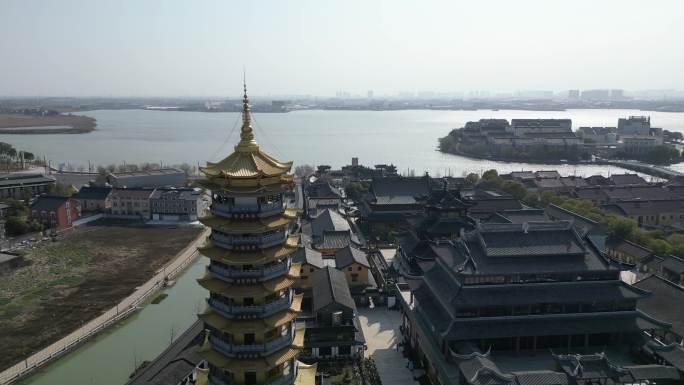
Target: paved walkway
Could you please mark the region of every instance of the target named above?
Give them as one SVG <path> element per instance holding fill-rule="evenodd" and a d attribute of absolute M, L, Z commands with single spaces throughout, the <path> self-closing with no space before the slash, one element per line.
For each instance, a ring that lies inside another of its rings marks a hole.
<path fill-rule="evenodd" d="M 366 340 L 368 348 L 365 353 L 365 357 L 372 357 L 374 360 L 381 379 L 384 385 L 413 385 L 418 382 L 412 379 L 412 374 L 407 367 L 407 359 L 403 357 L 402 353 L 396 350 L 396 344 L 402 341 L 399 329 L 401 322 L 401 313 L 397 311 L 391 311 L 382 307 L 374 309 L 363 308 L 359 310 L 359 318 Z"/>

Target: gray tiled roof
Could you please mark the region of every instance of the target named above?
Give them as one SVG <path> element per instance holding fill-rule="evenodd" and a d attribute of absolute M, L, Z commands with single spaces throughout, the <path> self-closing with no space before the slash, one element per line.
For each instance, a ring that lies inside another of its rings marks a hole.
<path fill-rule="evenodd" d="M 421 177 L 397 177 L 375 178 L 371 184 L 371 190 L 376 200 L 376 204 L 410 204 L 415 203 L 415 198 L 428 195 L 430 191 L 430 179 L 425 176 Z"/>
<path fill-rule="evenodd" d="M 605 302 L 625 300 L 638 300 L 648 296 L 649 293 L 620 281 L 603 281 L 583 282 L 572 282 L 536 283 L 478 286 L 463 286 L 452 302 L 456 306 L 465 307 L 488 306 L 511 306 L 535 303 L 570 303 L 574 304 L 592 302 Z"/>
<path fill-rule="evenodd" d="M 41 184 L 54 183 L 55 179 L 45 176 L 41 174 L 4 174 L 0 176 L 0 188 L 21 185 L 30 185 Z"/>
<path fill-rule="evenodd" d="M 492 224 L 485 226 L 481 226 L 479 233 L 480 237 L 480 243 L 487 257 L 519 257 L 542 256 L 567 256 L 584 254 L 586 249 L 576 233 L 567 226 L 559 226 L 553 227 L 548 225 L 538 226 L 529 223 L 520 225 L 507 225 Z"/>
<path fill-rule="evenodd" d="M 350 309 L 355 309 L 355 304 L 350 293 L 348 284 L 344 273 L 332 267 L 327 267 L 318 270 L 312 275 L 313 285 L 313 311 L 317 311 L 328 305 L 335 303 L 346 307 Z"/>
<path fill-rule="evenodd" d="M 98 200 L 104 200 L 110 195 L 112 191 L 112 187 L 98 187 L 84 186 L 75 194 L 74 194 L 73 198 L 77 199 Z"/>
<path fill-rule="evenodd" d="M 352 244 L 352 238 L 350 232 L 326 232 L 321 236 L 316 238 L 315 247 L 319 249 L 339 249 L 348 246 Z"/>
<path fill-rule="evenodd" d="M 458 340 L 465 340 L 487 338 L 502 338 L 537 335 L 564 335 L 606 333 L 614 333 L 618 331 L 628 333 L 646 330 L 657 330 L 666 328 L 668 324 L 662 324 L 637 312 L 619 313 L 586 313 L 566 315 L 520 316 L 500 319 L 487 317 L 456 319 L 451 325 L 448 338 Z"/>
<path fill-rule="evenodd" d="M 490 213 L 508 210 L 519 210 L 523 208 L 523 206 L 517 199 L 504 197 L 502 198 L 489 198 L 477 199 L 477 198 L 473 200 L 474 205 L 468 210 L 472 213 L 483 213 L 481 212 Z"/>
<path fill-rule="evenodd" d="M 669 270 L 679 275 L 684 274 L 684 261 L 680 258 L 673 256 L 666 256 L 661 264 L 661 267 Z"/>
<path fill-rule="evenodd" d="M 308 247 L 299 247 L 296 251 L 292 253 L 292 261 L 296 263 L 305 263 L 319 268 L 323 268 L 324 266 L 322 255 L 321 253 Z"/>
<path fill-rule="evenodd" d="M 650 297 L 637 302 L 638 309 L 657 318 L 672 324 L 672 332 L 684 337 L 684 288 L 668 281 L 658 276 L 653 275 L 646 278 L 635 283 L 634 286 L 652 293 Z"/>
<path fill-rule="evenodd" d="M 369 266 L 368 260 L 365 252 L 354 247 L 350 246 L 346 246 L 335 253 L 336 264 L 337 268 L 341 269 L 352 264 L 353 263 L 357 263 L 368 268 Z"/>
<path fill-rule="evenodd" d="M 609 179 L 613 184 L 618 185 L 635 185 L 644 184 L 648 183 L 641 177 L 637 174 L 629 174 L 614 174 L 609 177 Z"/>
<path fill-rule="evenodd" d="M 311 221 L 311 225 L 312 233 L 314 237 L 322 236 L 324 232 L 329 231 L 341 232 L 350 230 L 349 224 L 345 218 L 335 211 L 328 209 L 326 209 Z"/>
<path fill-rule="evenodd" d="M 35 210 L 39 211 L 43 210 L 50 211 L 56 210 L 67 202 L 71 198 L 67 197 L 47 196 L 42 196 L 37 199 L 31 206 L 31 210 Z"/>
<path fill-rule="evenodd" d="M 148 365 L 135 374 L 126 384 L 129 385 L 160 385 L 177 384 L 193 371 L 195 366 L 199 364 L 202 360 L 197 351 L 203 335 L 204 327 L 203 323 L 198 320 L 180 336 L 164 351 Z"/>

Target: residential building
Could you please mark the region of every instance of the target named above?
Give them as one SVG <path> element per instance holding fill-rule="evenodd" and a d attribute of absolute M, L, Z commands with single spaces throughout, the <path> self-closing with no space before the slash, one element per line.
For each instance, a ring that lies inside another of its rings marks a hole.
<path fill-rule="evenodd" d="M 209 383 L 214 385 L 237 384 L 245 385 L 294 384 L 297 372 L 297 356 L 304 344 L 304 329 L 298 326 L 295 320 L 301 309 L 302 294 L 294 294 L 294 286 L 300 275 L 301 264 L 293 263 L 291 255 L 297 247 L 299 235 L 291 234 L 291 228 L 297 217 L 297 209 L 286 209 L 283 204 L 283 194 L 293 188 L 292 162 L 281 162 L 261 151 L 253 133 L 250 109 L 245 88 L 240 139 L 232 154 L 216 163 L 209 162 L 199 170 L 206 176 L 199 183 L 212 192 L 211 214 L 199 220 L 211 229 L 210 240 L 199 251 L 211 260 L 206 275 L 197 282 L 209 292 L 208 307 L 199 315 L 207 335 L 198 353 L 209 365 Z M 280 202 L 277 208 L 267 202 Z"/>
<path fill-rule="evenodd" d="M 365 252 L 355 247 L 347 246 L 338 250 L 335 254 L 335 267 L 344 273 L 349 286 L 354 294 L 359 294 L 368 288 L 375 288 L 376 284 L 373 275 L 369 272 L 370 266 Z"/>
<path fill-rule="evenodd" d="M 165 168 L 155 170 L 128 172 L 109 173 L 99 178 L 99 184 L 107 183 L 116 188 L 145 188 L 168 187 L 182 187 L 186 185 L 187 177 L 184 171 L 176 168 Z"/>
<path fill-rule="evenodd" d="M 363 333 L 357 318 L 356 306 L 349 289 L 344 273 L 332 267 L 326 267 L 316 271 L 313 275 L 313 319 L 307 321 L 302 359 L 307 360 L 332 359 L 351 359 L 363 357 L 365 345 L 365 341 Z"/>
<path fill-rule="evenodd" d="M 83 186 L 77 193 L 73 195 L 73 198 L 77 200 L 80 204 L 82 211 L 87 212 L 109 212 L 112 207 L 112 187 L 101 187 Z"/>
<path fill-rule="evenodd" d="M 200 189 L 170 189 L 158 188 L 150 195 L 149 202 L 149 207 L 152 220 L 159 221 L 195 221 L 203 214 L 204 206 Z"/>
<path fill-rule="evenodd" d="M 81 213 L 81 209 L 78 201 L 70 197 L 42 196 L 35 201 L 30 207 L 29 221 L 37 221 L 43 225 L 45 229 L 51 229 L 57 231 L 61 231 L 69 228 L 73 226 L 73 222 L 79 218 Z"/>
<path fill-rule="evenodd" d="M 297 292 L 302 293 L 302 301 L 301 308 L 303 312 L 311 312 L 312 308 L 313 294 L 312 295 L 313 276 L 315 272 L 325 267 L 324 259 L 320 252 L 307 246 L 300 246 L 292 254 L 292 262 L 300 265 L 300 274 L 294 286 Z"/>
<path fill-rule="evenodd" d="M 620 262 L 632 265 L 641 265 L 643 261 L 647 260 L 649 257 L 653 256 L 653 251 L 647 248 L 629 241 L 627 240 L 609 240 L 606 244 L 605 250 L 607 255 Z"/>
<path fill-rule="evenodd" d="M 512 119 L 511 122 L 512 132 L 517 136 L 523 136 L 530 133 L 538 134 L 539 133 L 572 133 L 572 121 L 569 119 Z"/>
<path fill-rule="evenodd" d="M 49 191 L 51 186 L 55 184 L 55 179 L 45 175 L 36 173 L 12 173 L 0 175 L 0 199 L 12 198 L 21 199 L 29 198 L 43 194 L 47 194 Z"/>
<path fill-rule="evenodd" d="M 114 188 L 111 195 L 112 204 L 111 211 L 112 215 L 124 217 L 135 217 L 146 220 L 150 218 L 150 198 L 154 191 L 153 189 L 137 188 Z"/>
<path fill-rule="evenodd" d="M 650 117 L 646 116 L 631 116 L 627 118 L 619 118 L 618 123 L 617 131 L 620 136 L 630 136 L 634 135 L 641 136 L 648 136 L 651 134 L 651 130 Z"/>
<path fill-rule="evenodd" d="M 357 236 L 352 230 L 347 220 L 335 210 L 326 209 L 310 221 L 310 225 L 313 244 L 314 248 L 325 255 L 331 255 L 340 249 L 351 245 L 360 246 L 361 242 Z"/>
<path fill-rule="evenodd" d="M 646 344 L 649 338 L 643 333 L 669 329 L 671 325 L 637 310 L 637 303 L 648 296 L 648 292 L 621 282 L 619 266 L 603 256 L 589 236 L 580 235 L 568 221 L 517 224 L 480 224 L 476 230 L 465 234 L 462 239 L 446 243 L 430 264 L 425 264 L 424 274 L 415 278 L 408 288 L 397 287 L 404 320 L 402 327 L 407 347 L 434 384 L 562 384 L 623 383 L 622 378 L 638 378 L 650 365 L 644 364 L 643 357 L 620 355 L 621 365 L 614 365 L 606 346 L 628 352 Z M 671 362 L 663 362 L 668 368 L 662 382 L 679 380 L 681 374 Z M 520 357 L 524 354 L 524 359 L 511 360 L 504 357 Z M 647 379 L 660 378 L 661 373 L 656 373 Z M 603 353 L 583 355 L 585 351 Z"/>
<path fill-rule="evenodd" d="M 627 217 L 636 221 L 638 226 L 643 227 L 656 227 L 660 228 L 667 227 L 681 227 L 684 223 L 684 200 L 676 199 L 678 200 L 646 200 L 618 201 L 609 203 L 602 205 L 603 209 L 608 212 Z"/>
<path fill-rule="evenodd" d="M 324 267 L 323 257 L 320 252 L 309 247 L 299 246 L 296 251 L 292 253 L 292 261 L 301 265 L 300 274 L 296 287 L 302 289 L 310 289 L 312 285 L 312 276 L 314 272 Z"/>
<path fill-rule="evenodd" d="M 581 93 L 581 99 L 587 101 L 605 101 L 609 100 L 610 91 L 607 89 L 594 89 L 592 90 L 583 90 Z"/>
<path fill-rule="evenodd" d="M 617 145 L 618 140 L 617 129 L 616 127 L 579 127 L 578 133 L 585 143 L 594 145 L 601 146 Z"/>

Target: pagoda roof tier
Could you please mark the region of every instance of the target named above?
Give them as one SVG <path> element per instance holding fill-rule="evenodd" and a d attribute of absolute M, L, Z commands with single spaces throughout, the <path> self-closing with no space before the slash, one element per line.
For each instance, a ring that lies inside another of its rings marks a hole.
<path fill-rule="evenodd" d="M 292 162 L 282 162 L 262 152 L 255 139 L 251 123 L 251 117 L 249 104 L 245 85 L 245 91 L 243 101 L 242 124 L 239 143 L 234 147 L 234 152 L 218 162 L 207 162 L 206 166 L 199 169 L 210 178 L 217 178 L 228 179 L 238 185 L 243 182 L 246 186 L 255 185 L 265 185 L 279 183 L 280 177 L 289 172 L 292 166 Z"/>
<path fill-rule="evenodd" d="M 212 241 L 208 239 L 206 245 L 197 249 L 201 254 L 213 260 L 229 265 L 251 265 L 258 266 L 273 262 L 287 256 L 296 250 L 299 242 L 299 235 L 289 235 L 285 242 L 281 245 L 253 251 L 241 251 L 224 249 L 218 246 L 214 245 Z"/>
<path fill-rule="evenodd" d="M 264 372 L 282 364 L 295 357 L 304 345 L 304 338 L 305 330 L 302 328 L 297 328 L 291 345 L 275 352 L 268 356 L 256 358 L 239 358 L 227 357 L 212 348 L 210 343 L 206 340 L 200 348 L 198 352 L 201 357 L 205 359 L 213 365 L 236 375 L 236 377 L 240 377 L 244 371 L 253 371 L 255 370 Z"/>
<path fill-rule="evenodd" d="M 293 296 L 293 300 L 291 306 L 287 309 L 263 318 L 225 318 L 211 308 L 207 308 L 204 313 L 199 314 L 198 317 L 203 321 L 214 328 L 223 332 L 232 333 L 257 333 L 267 331 L 271 329 L 285 325 L 296 318 L 300 310 L 303 297 L 302 293 Z"/>
<path fill-rule="evenodd" d="M 301 263 L 292 263 L 288 272 L 283 276 L 277 277 L 268 281 L 260 282 L 253 278 L 254 284 L 232 284 L 215 277 L 212 273 L 207 273 L 204 278 L 198 279 L 199 284 L 206 289 L 212 292 L 220 294 L 227 298 L 239 298 L 265 296 L 272 293 L 289 288 L 295 283 L 300 274 Z"/>
<path fill-rule="evenodd" d="M 236 219 L 231 219 L 211 214 L 198 220 L 204 225 L 228 234 L 262 233 L 280 228 L 289 224 L 297 218 L 297 210 L 292 209 L 285 209 L 284 214 L 268 217 L 260 218 L 253 214 L 243 214 L 253 216 L 252 218 Z"/>
<path fill-rule="evenodd" d="M 241 151 L 237 150 L 227 157 L 217 163 L 207 162 L 206 166 L 199 168 L 203 173 L 209 177 L 250 179 L 257 178 L 267 179 L 280 176 L 289 172 L 292 166 L 292 162 L 281 162 L 263 152 L 257 147 L 249 151 Z"/>
<path fill-rule="evenodd" d="M 200 180 L 198 182 L 201 186 L 214 191 L 223 191 L 230 194 L 241 195 L 264 194 L 277 193 L 282 192 L 290 188 L 293 183 L 293 177 L 290 175 L 283 175 L 278 177 L 251 179 L 230 179 L 221 177 L 217 177 Z"/>

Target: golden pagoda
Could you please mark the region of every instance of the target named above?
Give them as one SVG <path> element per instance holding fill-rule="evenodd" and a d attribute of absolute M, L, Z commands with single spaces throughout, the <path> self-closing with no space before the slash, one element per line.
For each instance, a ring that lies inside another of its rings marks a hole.
<path fill-rule="evenodd" d="M 206 177 L 201 184 L 212 191 L 211 214 L 200 221 L 213 230 L 205 247 L 199 251 L 210 259 L 206 275 L 197 281 L 210 292 L 207 309 L 198 316 L 204 323 L 207 335 L 199 353 L 209 364 L 209 383 L 215 385 L 284 385 L 294 383 L 297 372 L 296 356 L 303 345 L 304 329 L 297 327 L 295 320 L 301 306 L 302 294 L 295 294 L 292 286 L 300 274 L 300 265 L 292 263 L 290 254 L 297 248 L 298 236 L 290 234 L 290 229 L 296 218 L 296 209 L 285 209 L 283 195 L 294 183 L 290 171 L 293 162 L 281 162 L 262 152 L 254 137 L 251 121 L 249 102 L 245 85 L 240 139 L 232 154 L 217 163 L 207 162 L 206 166 L 200 168 Z"/>

